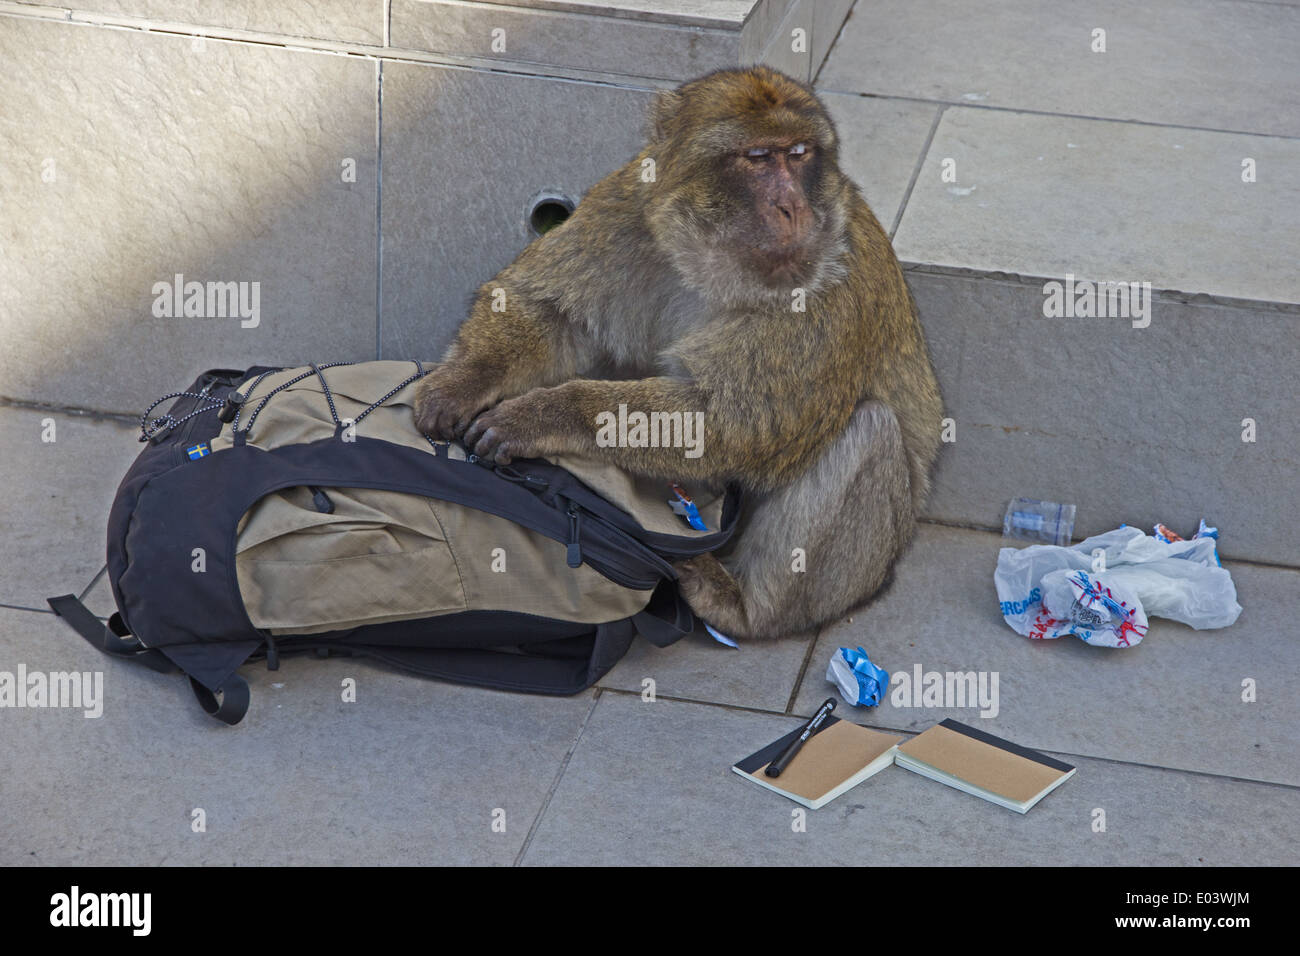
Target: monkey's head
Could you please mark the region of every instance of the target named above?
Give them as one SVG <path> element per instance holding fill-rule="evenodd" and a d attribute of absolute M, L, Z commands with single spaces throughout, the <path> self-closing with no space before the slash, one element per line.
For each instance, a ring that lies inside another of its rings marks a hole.
<path fill-rule="evenodd" d="M 788 300 L 793 287 L 812 291 L 843 274 L 842 257 L 845 247 L 845 189 L 851 188 L 838 169 L 837 136 L 828 113 L 810 88 L 775 69 L 720 70 L 658 95 L 651 110 L 651 134 L 646 153 L 655 160 L 655 179 L 646 211 L 653 236 L 689 285 L 707 296 L 734 304 L 757 298 Z"/>

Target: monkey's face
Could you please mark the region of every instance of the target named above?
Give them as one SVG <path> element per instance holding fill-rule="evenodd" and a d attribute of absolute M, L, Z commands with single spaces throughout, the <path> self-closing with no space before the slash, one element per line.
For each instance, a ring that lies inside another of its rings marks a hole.
<path fill-rule="evenodd" d="M 656 238 L 691 287 L 734 303 L 749 298 L 776 300 L 796 288 L 814 289 L 835 275 L 844 246 L 844 179 L 838 171 L 835 130 L 829 117 L 810 89 L 782 74 L 762 67 L 744 71 L 720 71 L 661 96 L 655 107 L 656 141 L 650 145 L 663 173 L 658 196 L 650 198 L 649 217 Z"/>
<path fill-rule="evenodd" d="M 720 219 L 718 233 L 730 233 L 735 256 L 759 281 L 769 286 L 796 286 L 809 279 L 822 251 L 818 240 L 826 226 L 814 210 L 812 197 L 818 194 L 821 180 L 821 149 L 811 138 L 794 141 L 765 137 L 742 144 L 738 151 L 724 158 L 721 181 L 730 199 L 728 212 Z"/>

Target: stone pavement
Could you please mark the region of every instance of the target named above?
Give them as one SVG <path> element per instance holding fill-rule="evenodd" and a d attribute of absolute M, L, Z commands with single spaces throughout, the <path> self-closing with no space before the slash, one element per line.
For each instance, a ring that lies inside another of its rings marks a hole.
<path fill-rule="evenodd" d="M 102 616 L 113 608 L 99 571 L 104 517 L 119 475 L 138 449 L 133 431 L 116 422 L 56 414 L 57 441 L 40 442 L 44 410 L 0 408 L 7 486 L 18 491 L 6 512 L 0 628 L 0 670 L 103 672 L 103 716 L 62 709 L 0 709 L 0 768 L 5 810 L 0 817 L 0 864 L 562 863 L 1045 864 L 1293 864 L 1300 831 L 1300 752 L 1294 742 L 1300 707 L 1288 684 L 1300 665 L 1294 633 L 1300 570 L 1229 562 L 1245 611 L 1232 629 L 1209 633 L 1158 620 L 1138 647 L 1115 651 L 1075 641 L 1031 642 L 1008 629 L 998 614 L 991 573 L 1002 539 L 991 533 L 924 524 L 888 593 L 871 607 L 817 633 L 729 650 L 699 633 L 665 650 L 640 642 L 595 690 L 570 698 L 546 698 L 440 684 L 341 659 L 290 658 L 277 673 L 248 665 L 253 705 L 241 725 L 226 729 L 199 711 L 184 680 L 104 658 L 43 607 L 44 596 L 75 590 Z M 998 674 L 997 715 L 981 718 L 978 707 L 841 709 L 842 715 L 873 727 L 911 734 L 950 716 L 1077 764 L 1079 774 L 1023 817 L 893 767 L 808 816 L 806 833 L 792 831 L 794 803 L 736 778 L 729 766 L 806 718 L 833 689 L 823 678 L 834 648 L 859 645 L 889 671 L 981 671 Z M 341 701 L 341 681 L 357 680 L 356 703 Z M 1257 681 L 1258 700 L 1241 701 L 1242 679 Z M 191 832 L 194 809 L 204 810 L 207 832 Z M 1106 832 L 1093 832 L 1096 808 L 1105 811 Z M 642 699 L 646 678 L 654 680 L 655 701 Z"/>

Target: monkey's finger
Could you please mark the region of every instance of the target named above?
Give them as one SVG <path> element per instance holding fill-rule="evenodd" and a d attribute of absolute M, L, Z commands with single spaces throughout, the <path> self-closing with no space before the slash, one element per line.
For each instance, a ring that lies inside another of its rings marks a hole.
<path fill-rule="evenodd" d="M 459 438 L 464 435 L 472 423 L 491 409 L 491 405 L 481 403 L 471 407 L 468 411 L 462 410 L 452 426 L 453 436 Z"/>
<path fill-rule="evenodd" d="M 477 452 L 476 447 L 487 430 L 489 426 L 480 419 L 473 421 L 465 432 L 462 439 L 464 446 L 468 449 L 473 449 Z"/>
<path fill-rule="evenodd" d="M 455 428 L 457 417 L 454 410 L 444 409 L 439 412 L 438 423 L 439 437 L 445 439 L 451 439 L 457 436 Z"/>
<path fill-rule="evenodd" d="M 425 411 L 417 415 L 416 420 L 416 427 L 423 434 L 433 438 L 437 439 L 442 437 L 438 414 L 434 412 Z"/>
<path fill-rule="evenodd" d="M 416 427 L 421 433 L 436 439 L 440 439 L 446 437 L 444 433 L 445 427 L 444 423 L 445 412 L 427 401 L 417 405 L 414 415 Z"/>
<path fill-rule="evenodd" d="M 489 427 L 477 444 L 476 451 L 480 458 L 501 465 L 509 464 L 513 459 L 513 444 L 506 441 L 500 432 L 494 427 Z"/>
<path fill-rule="evenodd" d="M 497 449 L 501 442 L 500 433 L 490 426 L 482 435 L 474 445 L 474 451 L 479 457 L 490 461 L 494 459 Z"/>

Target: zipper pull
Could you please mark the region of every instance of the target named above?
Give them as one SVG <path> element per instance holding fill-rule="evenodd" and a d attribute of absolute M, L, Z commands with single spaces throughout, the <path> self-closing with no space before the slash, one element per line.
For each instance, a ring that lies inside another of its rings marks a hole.
<path fill-rule="evenodd" d="M 332 501 L 322 488 L 314 486 L 308 486 L 312 493 L 313 503 L 318 512 L 331 515 L 334 511 L 334 505 Z"/>
<path fill-rule="evenodd" d="M 267 670 L 271 671 L 275 671 L 279 669 L 280 661 L 278 649 L 272 636 L 268 632 L 265 634 Z"/>
<path fill-rule="evenodd" d="M 508 465 L 498 465 L 493 468 L 495 473 L 511 481 L 544 489 L 549 486 L 549 481 L 545 478 L 538 476 L 522 474 L 516 469 Z"/>
<path fill-rule="evenodd" d="M 569 540 L 567 546 L 567 565 L 571 568 L 578 568 L 582 563 L 582 557 L 579 539 L 580 517 L 576 505 L 570 502 L 567 510 L 570 520 Z"/>

